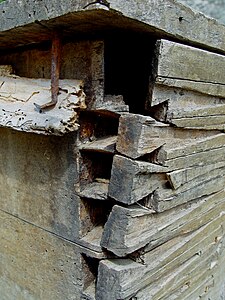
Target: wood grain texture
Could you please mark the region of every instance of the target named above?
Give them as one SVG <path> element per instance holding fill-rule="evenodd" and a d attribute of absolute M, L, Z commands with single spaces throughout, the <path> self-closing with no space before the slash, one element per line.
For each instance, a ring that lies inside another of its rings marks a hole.
<path fill-rule="evenodd" d="M 225 58 L 224 56 L 184 45 L 164 40 L 160 40 L 157 45 L 158 49 L 156 52 L 155 64 L 154 70 L 155 82 L 165 86 L 176 87 L 197 92 L 208 95 L 219 97 L 225 97 L 225 77 L 223 73 L 223 69 L 225 65 Z M 152 106 L 156 104 L 153 97 L 151 101 Z M 177 68 L 178 65 L 183 67 Z"/>
<path fill-rule="evenodd" d="M 109 185 L 109 196 L 117 201 L 128 204 L 131 204 L 136 202 L 151 194 L 151 193 L 164 184 L 167 180 L 165 173 L 168 169 L 158 165 L 140 161 L 135 161 L 119 155 L 115 155 L 113 161 L 110 180 Z"/>
<path fill-rule="evenodd" d="M 104 229 L 101 245 L 105 248 L 119 256 L 124 256 L 137 250 L 143 247 L 148 251 L 161 244 L 162 244 L 184 232 L 190 232 L 207 223 L 220 213 L 224 208 L 224 201 L 225 195 L 223 190 L 206 197 L 201 198 L 196 201 L 192 202 L 187 206 L 184 205 L 158 214 L 150 210 L 135 206 L 128 208 L 118 206 L 114 206 Z"/>
<path fill-rule="evenodd" d="M 110 295 L 115 299 L 128 299 L 137 293 L 140 300 L 142 296 L 147 298 L 150 293 L 157 291 L 159 299 L 165 293 L 165 299 L 174 299 L 172 297 L 176 295 L 184 299 L 185 295 L 189 300 L 191 295 L 198 292 L 200 294 L 204 289 L 212 275 L 214 276 L 218 273 L 217 264 L 222 263 L 221 267 L 224 266 L 223 259 L 224 248 L 222 245 L 221 237 L 224 241 L 222 228 L 225 221 L 224 215 L 216 216 L 207 224 L 192 232 L 180 235 L 166 242 L 147 253 L 143 253 L 140 251 L 139 255 L 133 257 L 137 262 L 130 260 L 105 260 L 100 262 L 99 271 L 99 279 L 97 285 L 97 295 L 102 295 L 103 299 L 108 299 L 107 296 Z M 167 284 L 167 290 L 163 288 L 165 279 L 170 277 L 169 282 L 181 267 L 184 267 L 184 271 L 179 273 L 182 277 L 183 283 L 178 284 L 174 284 L 172 288 Z M 190 261 L 194 257 L 195 262 L 199 268 L 195 268 L 193 263 L 193 269 L 190 269 L 190 275 L 187 271 L 187 261 Z M 190 283 L 183 289 L 185 280 Z M 219 251 L 219 256 L 215 255 L 215 251 Z M 145 289 L 150 292 L 145 294 Z M 205 264 L 201 264 L 203 259 Z M 206 260 L 210 263 L 206 265 Z M 213 291 L 213 286 L 210 287 Z M 210 292 L 207 289 L 206 293 Z"/>
<path fill-rule="evenodd" d="M 166 124 L 157 121 L 153 118 L 136 114 L 124 114 L 119 118 L 119 123 L 118 136 L 116 146 L 116 150 L 120 153 L 131 158 L 135 159 L 150 153 L 159 148 L 167 143 L 173 143 L 177 144 L 179 142 L 187 141 L 205 136 L 211 136 L 214 132 L 201 131 L 195 130 L 185 130 L 178 128 L 172 128 Z"/>
<path fill-rule="evenodd" d="M 36 109 L 34 103 L 40 107 L 43 104 L 51 101 L 51 92 L 50 81 L 45 79 L 30 79 L 11 76 L 9 77 L 0 77 L 0 109 L 1 113 L 0 122 L 0 127 L 5 127 L 12 128 L 16 130 L 36 133 L 61 135 L 70 132 L 77 130 L 79 126 L 77 122 L 77 114 L 76 110 L 80 108 L 86 108 L 85 99 L 85 95 L 83 91 L 83 85 L 82 81 L 70 80 L 66 80 L 60 81 L 60 94 L 58 98 L 58 102 L 54 108 L 41 112 Z"/>

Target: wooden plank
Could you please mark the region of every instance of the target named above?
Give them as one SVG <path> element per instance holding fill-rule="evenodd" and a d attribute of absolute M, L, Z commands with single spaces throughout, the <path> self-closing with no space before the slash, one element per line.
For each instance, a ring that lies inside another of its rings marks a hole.
<path fill-rule="evenodd" d="M 96 181 L 89 184 L 79 193 L 79 196 L 82 197 L 90 199 L 101 200 L 107 200 L 108 198 L 108 188 L 109 184 L 108 180 L 102 180 L 104 181 L 99 180 L 101 181 Z"/>
<path fill-rule="evenodd" d="M 165 173 L 168 169 L 158 165 L 140 161 L 135 161 L 125 157 L 117 155 L 115 155 L 113 161 L 110 180 L 109 185 L 109 196 L 114 199 L 122 203 L 131 204 L 149 195 L 159 187 L 164 184 L 167 180 Z"/>
<path fill-rule="evenodd" d="M 174 146 L 174 140 L 166 144 L 156 153 L 152 160 L 153 163 L 160 164 L 167 167 L 170 171 L 187 168 L 193 166 L 197 166 L 206 165 L 209 163 L 208 158 L 210 154 L 210 163 L 214 163 L 219 161 L 223 161 L 224 152 L 225 150 L 224 146 L 225 134 L 221 133 L 204 138 L 191 141 L 187 141 L 183 143 L 177 144 L 177 146 Z"/>
<path fill-rule="evenodd" d="M 219 191 L 223 189 L 225 182 L 225 177 L 220 174 L 218 170 L 215 170 L 213 177 L 208 176 L 208 179 L 206 175 L 199 178 L 200 183 L 193 182 L 193 184 L 187 185 L 187 189 L 186 189 L 185 185 L 179 189 L 175 191 L 167 189 L 161 188 L 155 191 L 150 199 L 149 203 L 150 207 L 154 209 L 155 211 L 160 212 L 167 210 L 203 196 L 209 195 Z M 222 170 L 224 173 L 224 168 Z"/>
<path fill-rule="evenodd" d="M 91 142 L 87 142 L 81 145 L 79 148 L 84 151 L 92 151 L 97 152 L 112 153 L 112 155 L 115 151 L 115 148 L 116 144 L 117 136 L 109 136 L 111 137 L 106 137 L 97 139 Z"/>
<path fill-rule="evenodd" d="M 151 2 L 148 0 L 143 0 L 141 4 L 134 0 L 130 1 L 128 6 L 122 2 L 117 0 L 112 0 L 110 3 L 110 7 L 114 9 L 122 12 L 124 16 L 136 19 L 149 25 L 163 32 L 164 36 L 166 32 L 170 36 L 172 35 L 174 39 L 183 41 L 185 40 L 192 44 L 208 46 L 214 48 L 219 47 L 224 52 L 224 28 L 222 24 L 220 25 L 214 20 L 206 17 L 201 13 L 191 10 L 190 8 L 172 0 L 165 0 L 167 1 L 160 0 L 156 2 Z M 165 15 L 165 11 L 168 13 Z"/>
<path fill-rule="evenodd" d="M 201 93 L 219 97 L 225 97 L 225 77 L 223 73 L 223 69 L 225 66 L 225 56 L 198 49 L 188 46 L 164 40 L 161 40 L 157 42 L 158 51 L 156 60 L 158 65 L 155 68 L 155 82 L 165 85 L 182 88 L 188 90 L 196 91 Z M 182 68 L 177 68 L 178 65 L 182 65 Z M 208 72 L 209 68 L 211 72 Z"/>
<path fill-rule="evenodd" d="M 216 104 L 216 106 L 220 104 L 224 104 L 224 98 L 216 97 L 189 90 L 185 90 L 184 88 L 174 87 L 167 86 L 161 83 L 156 82 L 152 91 L 152 101 L 151 99 L 152 106 L 155 106 L 164 103 L 167 105 L 167 109 L 169 114 L 171 109 L 171 114 L 175 110 L 181 112 L 191 106 L 196 107 L 196 106 L 201 107 L 205 105 L 211 105 Z M 161 120 L 166 120 L 166 116 L 162 114 Z M 158 106 L 156 112 L 159 110 L 160 106 Z M 151 107 L 151 110 L 155 107 Z"/>
<path fill-rule="evenodd" d="M 159 214 L 151 212 L 152 210 L 143 209 L 137 206 L 126 208 L 115 205 L 105 225 L 101 245 L 105 248 L 119 256 L 124 256 L 146 246 L 146 252 L 157 246 L 184 232 L 190 232 L 205 224 L 220 213 L 224 208 L 225 191 L 222 191 L 190 203 L 189 206 L 181 206 Z"/>
<path fill-rule="evenodd" d="M 224 117 L 225 109 L 224 99 L 222 98 L 204 95 L 199 93 L 177 88 L 164 86 L 157 84 L 154 87 L 152 95 L 152 102 L 155 107 L 151 108 L 151 115 L 157 120 L 163 122 L 169 123 L 181 128 L 195 128 L 205 130 L 223 130 L 225 121 Z"/>
<path fill-rule="evenodd" d="M 192 168 L 183 169 L 170 172 L 166 174 L 169 181 L 173 189 L 177 189 L 181 186 L 195 179 L 204 174 L 208 174 L 210 179 L 211 175 L 210 172 L 214 170 L 217 170 L 218 174 L 221 174 L 222 169 L 225 165 L 225 161 L 220 161 L 222 162 L 217 162 L 213 164 L 206 165 Z"/>
<path fill-rule="evenodd" d="M 120 113 L 124 113 L 129 112 L 129 106 L 125 104 L 124 100 L 122 95 L 105 95 L 104 98 L 104 102 L 100 104 L 95 108 L 99 111 L 106 111 L 113 112 L 118 114 Z"/>
<path fill-rule="evenodd" d="M 194 130 L 190 130 L 190 131 L 177 128 L 172 128 L 165 124 L 155 121 L 153 118 L 135 114 L 123 114 L 120 118 L 119 122 L 118 137 L 116 147 L 117 151 L 131 158 L 135 159 L 144 155 L 152 152 L 173 139 L 178 139 L 173 143 L 176 144 L 185 140 L 189 140 L 212 135 L 214 132 L 206 132 Z"/>
<path fill-rule="evenodd" d="M 74 80 L 60 80 L 60 94 L 58 97 L 58 102 L 55 107 L 43 113 L 41 113 L 35 109 L 34 102 L 39 106 L 51 100 L 51 95 L 50 80 L 44 79 L 31 79 L 12 76 L 8 77 L 0 77 L 0 109 L 1 113 L 0 122 L 0 126 L 12 128 L 16 130 L 36 133 L 60 135 L 77 130 L 79 126 L 77 120 L 77 116 L 76 109 L 81 108 L 86 108 L 85 101 L 85 95 L 83 91 L 83 85 L 82 81 Z"/>
<path fill-rule="evenodd" d="M 97 3 L 89 6 L 84 10 L 85 5 L 92 3 L 94 1 L 76 1 L 76 3 L 67 2 L 62 7 L 57 3 L 52 4 L 45 0 L 38 4 L 33 0 L 32 5 L 35 10 L 39 9 L 39 18 L 44 24 L 52 29 L 56 29 L 63 23 L 66 32 L 72 35 L 74 31 L 73 25 L 78 22 L 83 23 L 87 22 L 86 27 L 79 30 L 92 33 L 94 29 L 98 29 L 100 25 L 107 27 L 111 26 L 142 30 L 142 31 L 153 32 L 158 35 L 184 41 L 207 48 L 217 49 L 223 52 L 225 48 L 224 29 L 223 25 L 210 18 L 205 17 L 203 14 L 196 12 L 185 6 L 172 0 L 152 2 L 149 0 L 143 0 L 141 4 L 135 0 L 130 0 L 128 4 L 117 0 L 110 1 L 110 11 L 106 5 Z M 9 5 L 2 3 L 2 8 L 5 12 L 2 16 L 0 27 L 2 31 L 1 47 L 15 47 L 22 44 L 38 42 L 48 38 L 48 32 L 39 25 L 35 23 L 35 15 L 33 9 L 29 9 L 30 15 L 26 15 L 26 5 L 22 4 L 16 7 L 17 1 L 15 0 Z M 15 18 L 15 15 L 21 15 L 19 19 Z M 28 27 L 24 28 L 24 24 L 30 24 Z M 14 43 L 11 40 L 13 33 Z M 54 23 L 49 19 L 54 18 Z M 167 14 L 163 14 L 166 10 Z"/>
<path fill-rule="evenodd" d="M 221 224 L 224 224 L 225 218 L 224 216 L 218 216 L 207 224 L 188 234 L 179 236 L 163 244 L 147 253 L 137 255 L 137 261 L 139 265 L 127 259 L 125 263 L 118 260 L 105 260 L 100 262 L 97 289 L 97 295 L 103 294 L 109 295 L 114 299 L 127 299 L 144 288 L 149 286 L 154 287 L 154 284 L 169 274 L 173 274 L 177 267 L 178 268 L 197 253 L 201 253 L 202 249 L 209 248 L 213 240 L 214 242 L 217 238 L 216 247 L 220 247 L 219 237 L 223 236 L 222 228 Z M 194 278 L 191 278 L 191 283 L 188 292 L 192 291 L 196 285 L 201 283 L 203 281 L 202 270 L 199 270 Z M 209 276 L 209 271 L 208 269 L 205 273 Z M 201 256 L 197 259 L 201 262 Z M 215 268 L 212 272 L 216 272 Z M 135 259 L 135 254 L 132 258 Z M 167 294 L 169 298 L 171 295 Z"/>

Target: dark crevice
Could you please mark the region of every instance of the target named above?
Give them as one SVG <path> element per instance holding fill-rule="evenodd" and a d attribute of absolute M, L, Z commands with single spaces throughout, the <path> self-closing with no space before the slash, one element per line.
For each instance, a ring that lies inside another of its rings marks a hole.
<path fill-rule="evenodd" d="M 118 95 L 123 95 L 125 103 L 129 106 L 131 113 L 136 113 L 145 114 L 146 99 L 149 97 L 149 85 L 152 79 L 153 58 L 156 44 L 156 40 L 153 38 L 146 38 L 145 36 L 132 34 L 132 36 L 128 35 L 113 36 L 105 40 L 105 94 Z"/>

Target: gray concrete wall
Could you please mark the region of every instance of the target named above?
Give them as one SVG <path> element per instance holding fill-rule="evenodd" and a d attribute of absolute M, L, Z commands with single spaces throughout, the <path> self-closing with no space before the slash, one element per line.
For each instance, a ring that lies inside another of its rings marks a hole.
<path fill-rule="evenodd" d="M 178 2 L 181 2 L 185 4 L 190 6 L 190 7 L 203 13 L 208 16 L 212 17 L 218 20 L 219 22 L 224 23 L 225 23 L 225 0 L 181 0 Z"/>

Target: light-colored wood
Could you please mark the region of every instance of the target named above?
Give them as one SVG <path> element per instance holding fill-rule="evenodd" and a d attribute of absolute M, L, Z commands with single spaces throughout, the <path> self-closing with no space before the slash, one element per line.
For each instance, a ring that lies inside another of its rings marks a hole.
<path fill-rule="evenodd" d="M 158 165 L 140 161 L 135 161 L 125 157 L 117 155 L 115 155 L 113 161 L 110 180 L 109 185 L 109 196 L 114 199 L 122 203 L 131 204 L 136 202 L 151 194 L 151 193 L 164 184 L 167 180 L 165 172 L 167 171 L 167 168 Z"/>
<path fill-rule="evenodd" d="M 55 107 L 41 112 L 36 109 L 34 103 L 40 106 L 45 103 L 49 102 L 51 98 L 50 80 L 44 79 L 31 79 L 12 76 L 0 77 L 0 109 L 1 113 L 0 120 L 0 126 L 12 128 L 16 130 L 36 133 L 60 135 L 77 130 L 79 127 L 77 120 L 77 115 L 76 110 L 82 108 L 86 108 L 85 99 L 85 95 L 83 91 L 83 85 L 82 81 L 74 80 L 61 80 L 59 84 L 60 88 L 60 94 L 58 97 L 58 102 Z"/>
<path fill-rule="evenodd" d="M 219 170 L 214 170 L 210 176 L 204 175 L 199 178 L 199 182 L 194 181 L 189 184 L 183 185 L 177 190 L 168 189 L 164 188 L 160 188 L 154 192 L 148 205 L 154 209 L 155 211 L 160 212 L 167 210 L 203 196 L 210 195 L 219 191 L 224 188 L 225 181 L 225 177 L 221 174 Z M 224 168 L 221 169 L 223 175 L 224 172 Z"/>
<path fill-rule="evenodd" d="M 184 45 L 165 40 L 160 40 L 157 45 L 158 49 L 157 58 L 156 56 L 157 65 L 155 68 L 155 78 L 156 82 L 166 85 L 194 91 L 218 97 L 225 97 L 225 77 L 223 71 L 225 64 L 225 58 L 224 56 Z M 177 68 L 178 65 L 183 67 L 181 68 Z M 153 101 L 152 105 L 154 105 Z"/>
<path fill-rule="evenodd" d="M 177 88 L 169 87 L 157 84 L 156 84 L 153 91 L 152 98 L 152 102 L 157 105 L 153 108 L 152 115 L 159 121 L 165 122 L 171 124 L 172 124 L 180 128 L 193 128 L 205 130 L 224 130 L 225 118 L 225 103 L 223 98 L 209 96 L 198 93 Z"/>
<path fill-rule="evenodd" d="M 225 134 L 221 133 L 221 134 L 214 135 L 204 138 L 191 141 L 186 141 L 179 144 L 172 141 L 166 144 L 162 147 L 160 149 L 153 159 L 153 162 L 161 164 L 167 167 L 170 171 L 187 168 L 193 166 L 201 166 L 214 163 L 219 161 L 223 161 L 224 152 L 225 152 L 224 142 L 225 138 Z M 210 162 L 207 160 L 210 154 Z"/>
<path fill-rule="evenodd" d="M 218 174 L 224 174 L 222 173 L 224 166 L 225 168 L 225 161 L 220 161 L 222 162 L 217 162 L 213 164 L 206 165 L 197 167 L 182 169 L 167 173 L 167 177 L 173 189 L 177 189 L 181 186 L 186 184 L 191 181 L 197 179 L 197 183 L 199 180 L 199 176 L 201 181 L 202 179 L 201 175 L 202 176 L 203 174 L 209 176 L 208 178 L 212 177 L 210 172 L 214 170 L 217 170 Z"/>
<path fill-rule="evenodd" d="M 225 193 L 222 191 L 190 203 L 188 206 L 181 206 L 158 214 L 151 211 L 153 210 L 144 209 L 137 206 L 133 206 L 129 208 L 125 208 L 115 205 L 106 224 L 105 225 L 101 245 L 105 248 L 119 256 L 124 256 L 137 250 L 143 247 L 148 251 L 182 233 L 192 232 L 201 226 L 207 223 L 221 212 L 224 208 Z"/>

